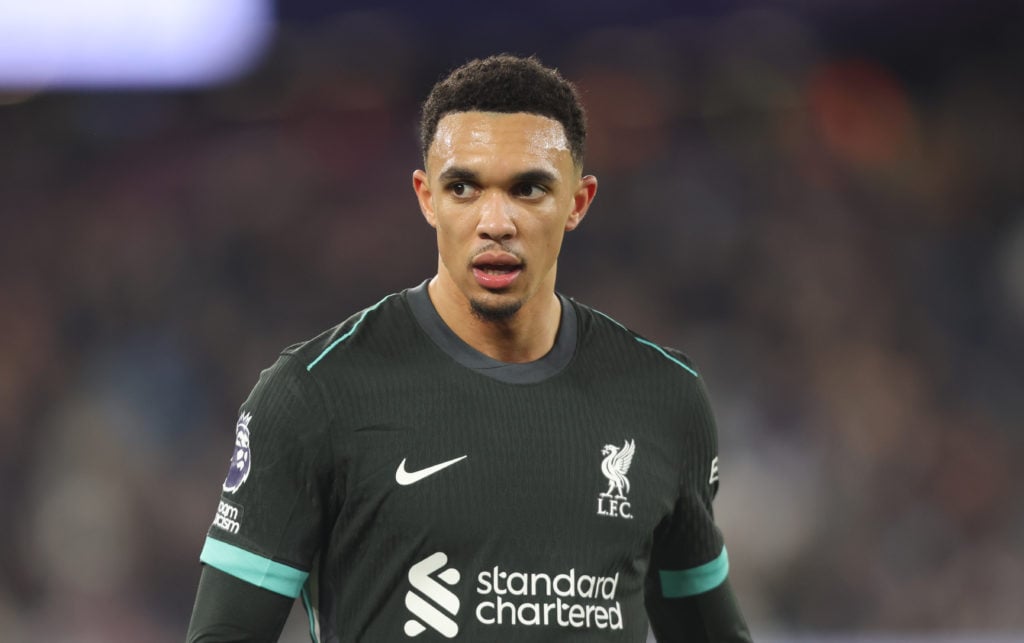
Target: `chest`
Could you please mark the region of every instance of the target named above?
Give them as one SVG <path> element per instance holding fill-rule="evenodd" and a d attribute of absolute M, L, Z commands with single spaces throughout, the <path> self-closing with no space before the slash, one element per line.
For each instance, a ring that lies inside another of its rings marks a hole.
<path fill-rule="evenodd" d="M 566 381 L 524 386 L 491 385 L 438 387 L 430 382 L 422 386 L 394 383 L 386 404 L 360 405 L 350 414 L 338 458 L 338 482 L 343 488 L 345 523 L 370 525 L 379 533 L 429 541 L 434 547 L 500 551 L 511 542 L 539 562 L 549 553 L 579 546 L 598 551 L 644 550 L 657 524 L 670 514 L 679 492 L 679 473 L 685 454 L 685 429 L 658 399 L 610 386 L 582 386 Z"/>

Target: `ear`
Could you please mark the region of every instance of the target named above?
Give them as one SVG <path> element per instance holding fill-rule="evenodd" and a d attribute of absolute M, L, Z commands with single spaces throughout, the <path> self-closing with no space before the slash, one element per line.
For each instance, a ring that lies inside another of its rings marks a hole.
<path fill-rule="evenodd" d="M 586 214 L 590 205 L 595 197 L 598 183 L 596 177 L 592 175 L 586 175 L 581 178 L 578 186 L 573 195 L 573 208 L 567 220 L 565 227 L 565 231 L 572 231 L 578 226 Z"/>
<path fill-rule="evenodd" d="M 428 224 L 432 227 L 437 228 L 437 222 L 432 203 L 432 193 L 428 181 L 427 173 L 423 169 L 418 169 L 413 172 L 412 178 L 413 188 L 416 194 L 421 211 Z"/>

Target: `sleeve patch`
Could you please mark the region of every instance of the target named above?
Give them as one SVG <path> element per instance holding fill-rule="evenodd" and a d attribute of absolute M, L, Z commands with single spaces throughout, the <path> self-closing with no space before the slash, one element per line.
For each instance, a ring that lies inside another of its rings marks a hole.
<path fill-rule="evenodd" d="M 217 512 L 212 525 L 231 534 L 238 534 L 243 511 L 243 507 L 234 503 L 223 499 L 219 501 Z"/>
<path fill-rule="evenodd" d="M 256 586 L 295 599 L 300 593 L 309 574 L 295 568 L 282 564 L 213 538 L 207 537 L 200 558 L 202 562 Z"/>
<path fill-rule="evenodd" d="M 722 550 L 718 557 L 707 563 L 693 568 L 682 570 L 659 570 L 663 598 L 680 598 L 703 593 L 715 588 L 725 581 L 728 575 L 729 565 L 726 548 L 723 546 Z"/>

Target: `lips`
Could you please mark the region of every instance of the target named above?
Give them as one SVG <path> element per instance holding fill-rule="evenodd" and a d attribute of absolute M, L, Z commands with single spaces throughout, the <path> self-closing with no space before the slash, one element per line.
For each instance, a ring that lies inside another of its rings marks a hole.
<path fill-rule="evenodd" d="M 472 263 L 473 274 L 478 284 L 483 287 L 492 290 L 499 290 L 507 288 L 512 284 L 522 271 L 522 261 L 517 257 L 509 253 L 501 252 L 485 252 L 477 256 Z"/>

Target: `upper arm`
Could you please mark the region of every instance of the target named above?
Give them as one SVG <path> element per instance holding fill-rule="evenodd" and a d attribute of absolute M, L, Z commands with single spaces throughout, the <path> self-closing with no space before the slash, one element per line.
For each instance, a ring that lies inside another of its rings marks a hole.
<path fill-rule="evenodd" d="M 702 378 L 696 378 L 687 394 L 683 420 L 686 437 L 679 483 L 679 493 L 672 514 L 661 523 L 654 534 L 651 559 L 645 590 L 647 608 L 652 627 L 661 640 L 730 641 L 749 640 L 749 635 L 728 583 L 729 561 L 722 534 L 715 521 L 712 504 L 719 486 L 717 428 Z"/>
<path fill-rule="evenodd" d="M 293 599 L 300 593 L 320 546 L 333 491 L 330 447 L 326 434 L 326 413 L 315 385 L 298 360 L 285 356 L 261 374 L 259 381 L 242 407 L 236 430 L 235 445 L 213 523 L 200 557 L 203 563 L 256 586 Z"/>
<path fill-rule="evenodd" d="M 660 593 L 669 598 L 677 598 L 703 592 L 713 588 L 725 580 L 728 570 L 728 560 L 722 535 L 714 519 L 713 502 L 719 486 L 717 471 L 717 429 L 703 382 L 700 378 L 691 380 L 692 386 L 687 389 L 681 418 L 683 439 L 680 446 L 678 490 L 673 510 L 656 529 L 652 548 L 651 569 L 657 578 Z"/>

